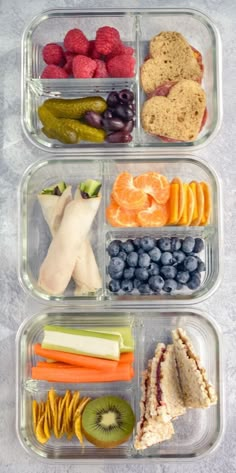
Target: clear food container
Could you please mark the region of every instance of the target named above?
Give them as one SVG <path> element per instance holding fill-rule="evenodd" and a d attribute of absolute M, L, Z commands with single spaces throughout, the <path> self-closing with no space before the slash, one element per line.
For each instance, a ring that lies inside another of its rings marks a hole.
<path fill-rule="evenodd" d="M 144 317 L 142 310 L 136 308 L 131 311 L 118 310 L 114 311 L 104 307 L 99 312 L 92 309 L 84 310 L 81 306 L 79 310 L 69 309 L 64 312 L 46 309 L 41 313 L 26 319 L 21 326 L 17 335 L 17 408 L 16 425 L 18 438 L 25 450 L 33 457 L 55 463 L 65 462 L 74 463 L 99 463 L 103 461 L 143 463 L 147 461 L 160 462 L 167 461 L 171 462 L 195 460 L 214 451 L 219 444 L 222 436 L 224 415 L 223 402 L 224 381 L 222 375 L 221 335 L 215 321 L 205 313 L 198 310 L 188 309 L 179 309 L 147 310 Z M 141 393 L 140 386 L 142 372 L 147 366 L 147 361 L 154 356 L 155 347 L 158 342 L 169 343 L 171 339 L 171 331 L 178 327 L 183 328 L 191 338 L 194 348 L 207 372 L 208 378 L 215 388 L 218 398 L 218 403 L 207 409 L 189 409 L 185 415 L 174 421 L 175 434 L 172 439 L 142 451 L 136 451 L 133 444 L 135 431 L 130 439 L 124 444 L 114 448 L 108 449 L 97 448 L 86 441 L 83 448 L 74 437 L 70 442 L 63 437 L 59 440 L 52 436 L 48 442 L 43 445 L 37 441 L 33 430 L 32 415 L 32 400 L 44 401 L 50 388 L 63 395 L 67 389 L 79 390 L 82 396 L 98 397 L 104 395 L 114 394 L 127 400 L 133 408 L 137 422 L 140 415 L 139 405 Z M 114 327 L 131 326 L 135 342 L 135 362 L 134 367 L 135 375 L 132 381 L 128 382 L 113 383 L 77 384 L 50 383 L 31 379 L 31 368 L 35 365 L 37 358 L 34 353 L 33 346 L 42 341 L 44 325 L 60 325 L 66 327 L 79 327 L 83 329 L 91 329 L 94 325 L 103 327 L 108 325 Z"/>
<path fill-rule="evenodd" d="M 103 149 L 104 156 L 110 153 L 110 148 L 117 149 L 124 148 L 136 156 L 141 156 L 143 147 L 152 147 L 158 152 L 173 152 L 178 153 L 189 148 L 197 149 L 209 143 L 216 135 L 219 130 L 222 116 L 221 77 L 221 43 L 217 28 L 209 18 L 197 10 L 176 8 L 154 9 L 143 8 L 139 10 L 135 9 L 113 10 L 101 9 L 97 11 L 69 9 L 48 10 L 35 17 L 25 30 L 22 41 L 22 123 L 25 134 L 33 144 L 52 153 L 77 154 L 79 149 L 83 148 L 84 152 L 93 152 L 99 147 Z M 196 140 L 192 142 L 162 142 L 158 139 L 144 132 L 140 122 L 140 113 L 145 97 L 140 85 L 139 71 L 148 51 L 148 45 L 151 38 L 162 31 L 169 31 L 181 32 L 193 47 L 199 50 L 203 56 L 204 70 L 204 79 L 202 84 L 207 96 L 207 110 L 208 114 L 206 124 Z M 37 111 L 38 107 L 49 97 L 76 98 L 97 95 L 106 98 L 109 92 L 115 90 L 119 91 L 124 88 L 129 88 L 134 92 L 136 108 L 136 120 L 135 127 L 132 133 L 133 139 L 127 144 L 90 143 L 83 141 L 77 144 L 70 145 L 48 138 L 42 133 Z M 69 30 L 79 26 L 90 40 L 94 38 L 96 29 L 105 25 L 118 28 L 121 38 L 125 45 L 133 47 L 135 51 L 136 65 L 136 75 L 132 78 L 78 79 L 40 79 L 43 67 L 42 49 L 46 43 L 57 42 L 62 45 L 64 35 Z"/>
<path fill-rule="evenodd" d="M 20 202 L 19 269 L 19 279 L 24 289 L 32 295 L 43 300 L 52 302 L 79 303 L 83 300 L 88 304 L 127 305 L 156 305 L 190 304 L 199 302 L 210 296 L 219 285 L 222 274 L 222 257 L 221 253 L 222 243 L 221 197 L 219 180 L 214 171 L 203 162 L 191 156 L 171 157 L 159 157 L 150 160 L 147 154 L 143 155 L 143 160 L 129 160 L 129 156 L 119 155 L 116 161 L 111 155 L 105 162 L 98 153 L 96 159 L 84 160 L 82 155 L 79 159 L 69 157 L 64 159 L 58 158 L 40 161 L 26 170 L 22 179 L 19 198 Z M 62 180 L 72 185 L 74 191 L 78 183 L 89 178 L 96 179 L 102 182 L 102 201 L 92 226 L 89 237 L 102 278 L 102 288 L 92 294 L 75 296 L 73 283 L 69 285 L 63 295 L 55 296 L 50 295 L 39 288 L 37 281 L 40 267 L 46 255 L 51 240 L 51 236 L 38 201 L 37 196 L 42 190 Z M 147 295 L 112 293 L 108 287 L 110 278 L 107 272 L 108 256 L 106 249 L 110 241 L 117 238 L 123 241 L 128 238 L 134 239 L 141 236 L 151 236 L 157 239 L 167 236 L 183 238 L 187 236 L 200 237 L 205 241 L 204 249 L 200 255 L 206 266 L 206 270 L 203 274 L 200 287 L 194 291 L 188 290 L 181 290 L 171 294 L 164 293 Z M 137 227 L 133 228 L 113 227 L 106 222 L 106 209 L 110 201 L 112 186 L 117 175 L 123 171 L 130 171 L 134 176 L 151 170 L 163 174 L 170 180 L 178 175 L 184 182 L 197 181 L 204 181 L 210 185 L 212 196 L 212 206 L 211 217 L 207 226 L 167 226 L 152 228 Z"/>

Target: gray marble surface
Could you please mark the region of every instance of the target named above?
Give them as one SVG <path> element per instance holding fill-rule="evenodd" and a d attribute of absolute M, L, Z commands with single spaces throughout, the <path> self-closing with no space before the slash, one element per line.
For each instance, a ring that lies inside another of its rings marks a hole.
<path fill-rule="evenodd" d="M 235 127 L 236 93 L 235 31 L 236 17 L 236 4 L 231 0 L 188 0 L 181 2 L 146 0 L 144 6 L 182 6 L 199 8 L 211 16 L 219 27 L 223 42 L 223 70 L 224 116 L 222 128 L 214 142 L 196 154 L 213 165 L 223 182 L 225 241 L 221 257 L 224 258 L 224 277 L 221 286 L 212 298 L 200 306 L 211 312 L 220 325 L 223 333 L 224 355 L 224 377 L 226 389 L 226 401 L 225 405 L 226 421 L 224 439 L 216 452 L 209 457 L 191 464 L 148 464 L 142 466 L 123 464 L 114 466 L 105 464 L 98 467 L 70 465 L 56 466 L 42 464 L 29 457 L 19 444 L 15 431 L 15 368 L 16 364 L 15 345 L 15 337 L 17 329 L 26 316 L 39 310 L 39 304 L 34 302 L 20 288 L 17 277 L 17 253 L 18 187 L 22 172 L 34 161 L 43 157 L 44 153 L 36 149 L 26 141 L 22 133 L 20 119 L 20 52 L 21 36 L 24 28 L 34 15 L 45 9 L 65 6 L 87 8 L 112 6 L 117 7 L 134 6 L 141 7 L 144 2 L 120 0 L 111 2 L 86 0 L 66 0 L 37 1 L 30 0 L 1 0 L 0 33 L 1 56 L 0 65 L 0 97 L 1 117 L 0 138 L 1 142 L 0 185 L 1 192 L 0 243 L 1 254 L 0 263 L 0 413 L 0 471 L 6 473 L 22 472 L 27 473 L 81 472 L 122 473 L 130 472 L 169 473 L 185 472 L 198 473 L 231 473 L 236 471 L 236 418 L 235 411 L 236 373 L 236 325 L 235 308 L 236 286 L 235 260 L 236 231 L 234 223 L 236 219 L 236 165 L 235 156 L 236 138 Z"/>

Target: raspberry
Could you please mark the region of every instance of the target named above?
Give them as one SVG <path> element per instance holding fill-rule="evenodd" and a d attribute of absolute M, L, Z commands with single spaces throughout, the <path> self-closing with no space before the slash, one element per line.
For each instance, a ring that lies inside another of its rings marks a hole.
<path fill-rule="evenodd" d="M 55 43 L 50 43 L 46 45 L 45 45 L 42 51 L 42 55 L 45 62 L 45 63 L 50 64 L 58 65 L 62 63 L 64 59 L 64 52 L 61 46 Z"/>
<path fill-rule="evenodd" d="M 76 55 L 68 51 L 66 51 L 65 54 L 66 63 L 63 68 L 69 75 L 72 75 L 72 67 L 73 59 L 75 56 Z"/>
<path fill-rule="evenodd" d="M 75 28 L 67 32 L 67 33 L 64 39 L 64 48 L 70 52 L 83 55 L 86 55 L 88 51 L 89 47 L 89 42 L 82 31 L 78 29 Z"/>
<path fill-rule="evenodd" d="M 97 64 L 96 69 L 93 77 L 96 78 L 105 78 L 109 77 L 106 66 L 105 62 L 101 60 L 95 58 L 96 66 Z"/>
<path fill-rule="evenodd" d="M 96 33 L 96 38 L 95 43 L 96 49 L 100 54 L 107 55 L 111 53 L 117 46 L 120 42 L 120 36 L 118 30 L 112 27 L 106 26 L 99 28 Z"/>
<path fill-rule="evenodd" d="M 92 59 L 82 55 L 78 55 L 74 57 L 73 62 L 73 74 L 75 78 L 92 78 L 97 66 L 96 62 Z"/>
<path fill-rule="evenodd" d="M 90 39 L 89 44 L 88 56 L 93 59 L 99 59 L 101 58 L 101 54 L 97 52 L 95 45 L 95 40 L 91 40 Z"/>
<path fill-rule="evenodd" d="M 132 56 L 134 52 L 134 49 L 131 47 L 124 45 L 121 41 L 114 50 L 110 54 L 106 56 L 106 59 L 107 61 L 114 57 L 118 55 L 127 54 L 125 55 L 130 55 Z"/>
<path fill-rule="evenodd" d="M 129 55 L 127 55 L 123 54 L 123 55 L 116 56 L 111 59 L 107 62 L 107 69 L 110 76 L 119 78 L 120 77 L 133 77 L 134 75 L 135 58 Z"/>
<path fill-rule="evenodd" d="M 66 71 L 62 68 L 56 65 L 52 64 L 50 64 L 45 67 L 41 75 L 41 78 L 46 79 L 59 79 L 68 78 L 68 75 Z"/>

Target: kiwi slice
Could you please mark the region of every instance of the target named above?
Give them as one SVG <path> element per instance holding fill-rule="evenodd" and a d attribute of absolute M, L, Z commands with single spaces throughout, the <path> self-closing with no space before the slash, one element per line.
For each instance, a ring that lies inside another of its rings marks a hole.
<path fill-rule="evenodd" d="M 118 397 L 112 396 L 105 396 L 93 400 L 88 403 L 85 408 L 82 415 L 82 429 L 84 434 L 88 441 L 99 447 L 106 448 L 111 448 L 126 442 L 131 435 L 134 427 L 135 417 L 132 409 L 128 402 Z"/>

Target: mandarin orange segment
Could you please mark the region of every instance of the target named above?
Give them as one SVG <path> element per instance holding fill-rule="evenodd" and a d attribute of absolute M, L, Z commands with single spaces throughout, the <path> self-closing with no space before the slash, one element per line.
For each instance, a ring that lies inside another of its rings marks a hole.
<path fill-rule="evenodd" d="M 196 192 L 197 210 L 197 218 L 192 220 L 191 225 L 196 226 L 200 225 L 200 223 L 203 217 L 204 213 L 204 195 L 203 190 L 200 184 L 201 183 L 196 182 Z"/>
<path fill-rule="evenodd" d="M 108 223 L 113 226 L 118 227 L 134 227 L 138 226 L 138 223 L 136 217 L 137 212 L 136 211 L 126 210 L 121 208 L 114 200 L 115 199 L 111 199 L 111 201 L 109 205 L 106 210 L 106 218 Z"/>
<path fill-rule="evenodd" d="M 142 189 L 138 189 L 134 184 L 134 178 L 130 173 L 126 172 L 122 172 L 122 173 L 118 175 L 115 181 L 113 186 L 112 195 L 118 205 L 123 208 L 127 210 L 140 210 L 149 207 L 148 197 L 146 193 Z"/>
<path fill-rule="evenodd" d="M 169 213 L 168 224 L 175 224 L 178 222 L 179 218 L 178 219 L 179 213 L 179 184 L 177 183 L 173 183 L 173 181 L 170 185 L 170 192 L 169 209 Z"/>
<path fill-rule="evenodd" d="M 203 191 L 204 197 L 204 210 L 202 219 L 200 223 L 200 225 L 204 225 L 208 224 L 210 217 L 212 209 L 212 203 L 211 192 L 209 184 L 205 182 L 201 182 L 200 184 Z"/>
<path fill-rule="evenodd" d="M 144 210 L 138 212 L 137 217 L 140 226 L 145 227 L 158 227 L 166 225 L 168 220 L 169 214 L 169 207 L 168 203 L 164 204 L 158 204 L 153 200 L 151 205 L 148 209 Z"/>
<path fill-rule="evenodd" d="M 134 178 L 134 183 L 137 188 L 142 189 L 146 193 L 150 195 L 158 204 L 163 204 L 167 202 L 169 198 L 170 194 L 170 185 L 166 177 L 158 173 L 154 172 L 148 172 L 138 176 Z"/>

